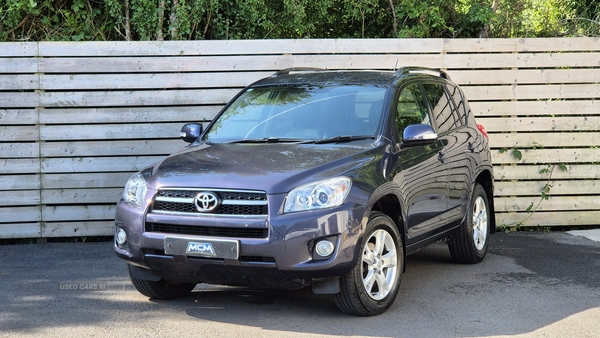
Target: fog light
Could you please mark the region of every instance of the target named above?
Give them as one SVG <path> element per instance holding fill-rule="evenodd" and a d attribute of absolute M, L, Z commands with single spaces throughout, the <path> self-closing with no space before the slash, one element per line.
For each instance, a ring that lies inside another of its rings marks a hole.
<path fill-rule="evenodd" d="M 315 249 L 315 251 L 319 256 L 324 257 L 330 256 L 333 253 L 334 249 L 334 245 L 330 240 L 326 239 L 327 240 L 322 240 L 317 243 Z"/>
<path fill-rule="evenodd" d="M 118 245 L 122 245 L 126 243 L 127 239 L 127 236 L 124 230 L 123 229 L 119 229 L 116 234 L 116 240 Z"/>

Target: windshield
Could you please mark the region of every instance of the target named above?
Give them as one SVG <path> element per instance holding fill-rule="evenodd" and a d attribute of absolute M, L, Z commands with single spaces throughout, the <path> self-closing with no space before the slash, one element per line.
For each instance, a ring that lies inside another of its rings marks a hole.
<path fill-rule="evenodd" d="M 340 136 L 375 136 L 381 118 L 385 93 L 386 89 L 381 87 L 352 85 L 340 86 L 295 85 L 295 86 L 260 87 L 248 89 L 240 96 L 221 114 L 204 135 L 202 141 L 210 143 L 216 143 L 264 141 L 292 142 L 313 141 L 334 138 Z"/>

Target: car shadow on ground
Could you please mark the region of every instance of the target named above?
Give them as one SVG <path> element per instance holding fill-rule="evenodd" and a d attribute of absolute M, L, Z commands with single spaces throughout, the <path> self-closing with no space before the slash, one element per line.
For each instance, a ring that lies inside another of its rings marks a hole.
<path fill-rule="evenodd" d="M 492 237 L 489 256 L 479 265 L 461 265 L 453 262 L 444 243 L 436 243 L 408 257 L 407 266 L 397 300 L 389 311 L 379 316 L 363 318 L 343 314 L 336 307 L 332 296 L 315 295 L 308 289 L 290 291 L 199 285 L 190 296 L 170 301 L 148 299 L 137 292 L 128 281 L 124 263 L 115 257 L 110 243 L 54 243 L 0 247 L 0 281 L 3 291 L 0 295 L 0 334 L 36 335 L 41 333 L 59 335 L 78 334 L 104 336 L 131 334 L 173 335 L 194 332 L 205 332 L 217 336 L 271 335 L 276 336 L 316 335 L 382 337 L 472 337 L 527 334 L 550 328 L 566 319 L 579 316 L 600 308 L 600 290 L 595 283 L 600 280 L 597 263 L 598 247 L 558 241 L 547 236 L 497 234 Z M 108 285 L 104 291 L 78 290 L 58 290 L 62 283 Z"/>

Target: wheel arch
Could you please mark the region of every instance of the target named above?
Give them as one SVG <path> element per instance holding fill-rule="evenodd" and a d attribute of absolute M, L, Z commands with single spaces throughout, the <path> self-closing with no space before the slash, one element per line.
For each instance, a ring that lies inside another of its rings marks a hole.
<path fill-rule="evenodd" d="M 490 210 L 490 214 L 491 218 L 490 223 L 490 232 L 494 233 L 496 229 L 495 209 L 494 202 L 494 181 L 492 173 L 490 170 L 484 170 L 476 177 L 475 183 L 479 183 L 482 186 L 486 193 Z"/>
<path fill-rule="evenodd" d="M 388 216 L 394 223 L 401 237 L 403 253 L 403 262 L 406 262 L 406 240 L 405 235 L 406 231 L 404 221 L 400 199 L 395 195 L 395 194 L 389 194 L 380 196 L 372 205 L 369 211 L 370 214 L 374 212 L 380 212 Z M 402 272 L 405 272 L 406 268 L 406 264 L 403 264 L 403 268 Z"/>

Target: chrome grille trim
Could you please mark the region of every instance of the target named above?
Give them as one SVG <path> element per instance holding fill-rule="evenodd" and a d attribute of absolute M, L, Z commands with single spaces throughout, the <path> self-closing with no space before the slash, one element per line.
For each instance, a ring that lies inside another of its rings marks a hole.
<path fill-rule="evenodd" d="M 253 190 L 214 189 L 208 188 L 182 188 L 168 187 L 159 189 L 154 199 L 150 212 L 162 214 L 196 216 L 201 215 L 204 217 L 231 217 L 254 218 L 266 218 L 268 215 L 268 200 L 266 192 Z M 196 195 L 202 192 L 210 192 L 219 196 L 220 202 L 218 207 L 213 212 L 201 212 L 196 209 L 195 201 Z"/>
<path fill-rule="evenodd" d="M 157 201 L 161 201 L 177 203 L 193 203 L 193 198 L 183 198 L 165 197 L 159 196 L 154 199 Z"/>
<path fill-rule="evenodd" d="M 232 214 L 220 214 L 202 213 L 196 212 L 198 213 L 177 212 L 173 211 L 169 211 L 151 210 L 151 212 L 155 214 L 168 215 L 194 216 L 195 217 L 200 215 L 207 218 L 225 218 L 229 217 L 253 219 L 266 219 L 268 215 L 254 215 Z"/>

